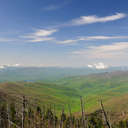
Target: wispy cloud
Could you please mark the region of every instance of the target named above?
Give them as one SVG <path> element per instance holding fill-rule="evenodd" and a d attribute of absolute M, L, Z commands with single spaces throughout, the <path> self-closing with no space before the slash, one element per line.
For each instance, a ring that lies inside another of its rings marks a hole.
<path fill-rule="evenodd" d="M 107 16 L 100 17 L 96 15 L 81 16 L 78 18 L 72 19 L 64 23 L 61 23 L 51 27 L 52 28 L 60 28 L 58 29 L 66 27 L 78 26 L 91 24 L 98 23 L 103 23 L 110 22 L 122 19 L 127 17 L 127 14 L 123 13 L 115 13 L 115 14 Z"/>
<path fill-rule="evenodd" d="M 128 42 L 117 42 L 119 43 L 114 43 L 109 45 L 105 45 L 95 46 L 91 46 L 87 48 L 82 50 L 74 51 L 72 53 L 73 55 L 77 55 L 83 57 L 91 58 L 96 59 L 105 59 L 109 58 L 110 60 L 110 58 L 114 59 L 122 57 L 126 56 L 125 57 L 128 55 Z"/>
<path fill-rule="evenodd" d="M 95 36 L 87 36 L 79 37 L 75 39 L 69 39 L 61 41 L 59 41 L 53 37 L 48 37 L 50 36 L 56 32 L 62 27 L 66 26 L 66 27 L 70 26 L 74 26 L 88 24 L 97 23 L 101 23 L 113 21 L 121 19 L 126 17 L 127 15 L 124 13 L 117 13 L 114 15 L 102 17 L 94 16 L 96 15 L 90 16 L 81 16 L 80 18 L 76 19 L 73 20 L 68 23 L 62 24 L 57 26 L 52 29 L 38 29 L 34 32 L 26 35 L 22 37 L 27 38 L 29 42 L 34 42 L 49 41 L 53 41 L 57 44 L 73 44 L 80 41 L 85 41 L 92 40 L 90 41 L 101 40 L 118 39 L 127 39 L 128 37 L 128 36 L 101 36 L 103 35 Z M 51 6 L 51 9 L 55 7 L 56 6 Z"/>
<path fill-rule="evenodd" d="M 50 37 L 42 37 L 44 38 L 38 37 L 34 37 L 34 38 L 29 40 L 29 42 L 39 42 L 48 41 L 52 41 L 56 38 Z"/>
<path fill-rule="evenodd" d="M 48 6 L 43 8 L 43 10 L 47 11 L 51 11 L 56 10 L 63 7 L 59 6 L 60 5 L 50 5 Z"/>
<path fill-rule="evenodd" d="M 73 44 L 77 42 L 77 40 L 65 40 L 61 41 L 56 41 L 57 44 Z"/>
<path fill-rule="evenodd" d="M 39 29 L 37 30 L 33 33 L 28 34 L 24 36 L 21 37 L 28 39 L 27 41 L 31 42 L 35 42 L 48 41 L 54 40 L 54 38 L 49 36 L 53 35 L 52 34 L 58 31 L 57 29 L 48 29 L 50 30 L 43 29 Z"/>
<path fill-rule="evenodd" d="M 61 41 L 57 41 L 57 44 L 72 44 L 76 43 L 80 41 L 90 41 L 103 40 L 107 40 L 120 39 L 128 39 L 128 36 L 104 36 L 100 35 L 98 36 L 87 36 L 79 37 L 73 40 L 74 39 L 70 39 Z"/>
<path fill-rule="evenodd" d="M 128 39 L 128 36 L 104 36 L 100 35 L 98 36 L 91 36 L 81 37 L 77 40 L 104 40 L 117 39 Z"/>
<path fill-rule="evenodd" d="M 57 10 L 64 7 L 72 2 L 70 1 L 72 0 L 68 0 L 68 1 L 61 2 L 60 4 L 52 4 L 47 6 L 42 9 L 45 11 L 52 11 Z"/>
<path fill-rule="evenodd" d="M 126 17 L 126 14 L 124 13 L 117 13 L 114 15 L 102 17 L 99 17 L 95 15 L 87 16 L 81 16 L 80 18 L 72 20 L 71 25 L 81 25 L 88 24 L 97 23 L 101 23 L 113 21 L 121 19 Z"/>
<path fill-rule="evenodd" d="M 33 33 L 29 34 L 25 36 L 23 36 L 29 38 L 37 36 L 40 37 L 44 36 L 42 37 L 44 37 L 52 35 L 53 33 L 57 32 L 57 29 L 45 30 L 47 29 L 39 29 L 37 30 Z"/>

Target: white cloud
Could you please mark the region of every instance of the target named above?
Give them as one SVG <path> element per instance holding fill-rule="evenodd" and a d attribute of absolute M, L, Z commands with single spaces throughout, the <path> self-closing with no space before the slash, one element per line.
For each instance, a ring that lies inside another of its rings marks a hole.
<path fill-rule="evenodd" d="M 94 15 L 81 16 L 78 18 L 72 19 L 64 23 L 58 24 L 52 27 L 53 28 L 61 28 L 75 26 L 85 25 L 89 24 L 100 23 L 110 22 L 125 18 L 126 16 L 127 18 L 127 14 L 123 13 L 116 13 L 112 15 L 99 17 L 100 16 Z"/>
<path fill-rule="evenodd" d="M 102 17 L 99 17 L 95 15 L 89 16 L 81 16 L 80 18 L 72 20 L 72 25 L 81 25 L 88 24 L 97 23 L 101 23 L 113 21 L 121 19 L 127 16 L 125 15 L 127 14 L 121 13 L 117 13 L 114 15 Z"/>
<path fill-rule="evenodd" d="M 124 50 L 128 49 L 128 42 L 119 42 L 121 43 L 116 43 L 109 45 L 105 45 L 93 47 L 91 47 L 91 49 L 96 50 L 101 52 L 105 52 L 118 51 Z"/>
<path fill-rule="evenodd" d="M 92 67 L 94 66 L 89 64 L 88 67 L 90 68 L 94 68 Z"/>
<path fill-rule="evenodd" d="M 69 53 L 70 58 L 71 56 L 72 61 L 76 62 L 78 66 L 79 65 L 83 65 L 82 66 L 86 64 L 86 65 L 89 64 L 89 65 L 96 64 L 100 62 L 104 63 L 105 64 L 110 66 L 114 66 L 127 65 L 128 63 L 127 64 L 128 54 L 128 42 L 116 42 L 111 44 L 106 44 L 102 45 L 104 44 L 97 46 L 98 45 L 93 46 L 89 46 L 84 48 L 78 49 L 80 50 L 75 50 Z"/>
<path fill-rule="evenodd" d="M 15 64 L 12 66 L 17 67 L 22 66 L 19 64 Z"/>
<path fill-rule="evenodd" d="M 105 40 L 118 39 L 128 39 L 128 36 L 104 36 L 101 35 L 97 36 L 87 36 L 83 37 L 85 36 L 81 37 L 80 37 L 76 39 L 72 40 L 72 39 L 61 41 L 56 41 L 57 44 L 72 44 L 76 43 L 80 41 L 92 41 L 101 40 Z"/>
<path fill-rule="evenodd" d="M 0 65 L 0 69 L 4 69 L 8 67 L 20 67 L 22 65 L 18 64 L 7 64 L 3 65 Z"/>
<path fill-rule="evenodd" d="M 56 30 L 58 29 L 53 29 L 49 30 L 39 29 L 41 30 L 37 30 L 34 34 L 36 36 L 45 36 L 43 37 L 48 36 L 49 36 L 58 31 Z"/>
<path fill-rule="evenodd" d="M 76 40 L 65 40 L 63 41 L 56 41 L 57 44 L 72 44 L 78 41 Z"/>
<path fill-rule="evenodd" d="M 73 39 L 69 39 L 62 41 L 58 41 L 51 37 L 47 37 L 50 36 L 59 30 L 57 29 L 56 28 L 72 26 L 73 25 L 79 25 L 90 24 L 100 22 L 100 23 L 103 22 L 107 22 L 122 19 L 120 18 L 125 18 L 127 15 L 124 13 L 117 13 L 114 15 L 103 17 L 99 17 L 94 15 L 92 16 L 81 16 L 80 18 L 72 20 L 71 22 L 64 24 L 59 25 L 58 27 L 53 27 L 56 29 L 38 29 L 34 32 L 22 37 L 28 39 L 29 42 L 34 42 L 49 41 L 53 41 L 57 43 L 58 44 L 71 44 L 75 43 L 79 41 L 86 40 L 100 40 L 115 39 L 119 39 L 128 38 L 128 36 L 101 36 L 103 35 L 99 36 L 94 36 L 80 37 L 76 39 L 72 40 Z M 53 9 L 57 7 L 53 5 L 50 5 L 50 6 L 46 8 L 49 9 Z"/>
<path fill-rule="evenodd" d="M 28 42 L 36 42 L 49 41 L 54 40 L 54 38 L 52 37 L 48 37 L 50 36 L 54 33 L 58 31 L 57 29 L 48 29 L 50 30 L 42 29 L 38 29 L 36 32 L 29 34 L 25 36 L 22 37 L 25 38 L 29 39 Z"/>
<path fill-rule="evenodd" d="M 37 31 L 28 35 L 24 36 L 24 37 L 28 38 L 39 37 L 44 37 L 49 36 L 58 31 L 57 29 L 45 30 L 47 29 L 38 29 Z"/>
<path fill-rule="evenodd" d="M 52 37 L 47 37 L 39 38 L 41 37 L 36 37 L 31 40 L 28 41 L 31 42 L 38 42 L 49 41 L 53 41 L 55 39 Z"/>
<path fill-rule="evenodd" d="M 80 37 L 76 39 L 69 39 L 61 41 L 59 41 L 52 37 L 48 37 L 50 36 L 59 30 L 57 29 L 38 29 L 34 32 L 26 35 L 27 36 L 22 36 L 27 39 L 28 39 L 29 42 L 36 42 L 49 41 L 53 41 L 57 43 L 58 44 L 71 44 L 75 43 L 79 41 L 94 40 L 101 40 L 118 39 L 127 39 L 128 37 L 128 36 L 101 36 L 103 35 L 95 36 L 88 36 Z M 69 24 L 64 24 L 60 27 L 64 26 L 77 25 L 90 24 L 100 22 L 107 22 L 116 20 L 126 17 L 126 14 L 124 13 L 117 13 L 114 15 L 104 17 L 92 16 L 81 16 L 80 18 L 72 20 Z M 48 6 L 52 9 L 56 6 Z M 55 28 L 57 28 L 56 26 Z"/>
<path fill-rule="evenodd" d="M 0 65 L 0 69 L 4 69 L 5 67 L 2 65 Z"/>
<path fill-rule="evenodd" d="M 109 68 L 108 67 L 108 66 L 101 62 L 97 63 L 91 65 L 88 65 L 89 69 L 90 68 L 103 69 Z"/>
<path fill-rule="evenodd" d="M 79 40 L 104 40 L 117 39 L 128 39 L 128 36 L 105 36 L 99 35 L 101 36 L 90 36 L 84 37 L 80 37 Z"/>
<path fill-rule="evenodd" d="M 86 49 L 72 52 L 72 54 L 77 55 L 84 57 L 86 57 L 90 59 L 108 59 L 112 58 L 110 59 L 114 58 L 112 59 L 123 57 L 125 56 L 125 58 L 128 54 L 128 42 L 118 42 L 120 43 L 115 43 L 108 45 L 92 46 L 91 46 Z"/>

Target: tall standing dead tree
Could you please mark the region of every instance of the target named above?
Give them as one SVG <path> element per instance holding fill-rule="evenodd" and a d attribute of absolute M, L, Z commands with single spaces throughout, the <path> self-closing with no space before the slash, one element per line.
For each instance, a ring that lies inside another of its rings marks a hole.
<path fill-rule="evenodd" d="M 22 128 L 25 128 L 25 113 L 26 101 L 25 96 L 23 96 L 23 100 L 22 111 Z"/>
<path fill-rule="evenodd" d="M 80 97 L 81 105 L 82 118 L 82 122 L 83 128 L 86 128 L 85 118 L 85 114 L 84 105 L 82 97 Z"/>
<path fill-rule="evenodd" d="M 107 114 L 105 111 L 104 106 L 102 102 L 102 100 L 99 102 L 101 102 L 101 106 L 105 119 L 106 123 L 108 127 L 109 128 L 111 128 L 111 126 L 108 119 Z"/>

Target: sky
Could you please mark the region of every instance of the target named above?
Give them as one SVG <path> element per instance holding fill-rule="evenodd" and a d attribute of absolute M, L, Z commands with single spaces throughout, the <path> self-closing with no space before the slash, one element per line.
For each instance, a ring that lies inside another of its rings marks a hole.
<path fill-rule="evenodd" d="M 0 65 L 12 65 L 35 66 L 50 66 L 73 67 L 80 67 L 89 66 L 99 64 L 109 66 L 128 66 L 128 6 L 128 0 L 63 0 L 0 0 Z"/>

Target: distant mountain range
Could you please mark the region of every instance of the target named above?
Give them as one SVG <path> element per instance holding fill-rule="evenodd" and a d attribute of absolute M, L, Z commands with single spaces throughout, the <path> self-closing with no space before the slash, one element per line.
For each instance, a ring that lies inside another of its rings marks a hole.
<path fill-rule="evenodd" d="M 78 76 L 92 74 L 104 72 L 108 72 L 120 70 L 122 71 L 123 69 L 124 71 L 128 70 L 128 67 L 110 67 L 103 69 L 92 68 L 86 67 L 79 68 L 63 67 L 25 67 L 17 65 L 13 65 L 9 66 L 5 65 L 1 65 L 3 66 L 0 66 L 0 82 L 11 81 L 41 81 L 54 81 L 62 78 L 74 76 Z"/>

